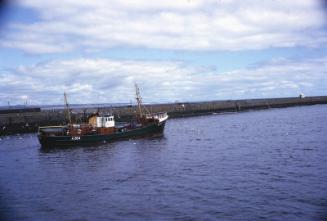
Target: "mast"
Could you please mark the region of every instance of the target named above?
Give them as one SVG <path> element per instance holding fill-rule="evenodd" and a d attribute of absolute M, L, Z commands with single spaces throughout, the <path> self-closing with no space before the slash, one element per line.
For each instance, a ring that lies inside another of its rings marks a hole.
<path fill-rule="evenodd" d="M 66 110 L 69 123 L 70 125 L 71 123 L 71 116 L 69 106 L 66 92 L 64 92 L 64 99 Z"/>
<path fill-rule="evenodd" d="M 137 84 L 135 83 L 136 96 L 137 106 L 138 104 L 138 109 L 140 117 L 144 116 L 143 115 L 142 108 L 142 99 L 140 95 L 139 89 Z"/>

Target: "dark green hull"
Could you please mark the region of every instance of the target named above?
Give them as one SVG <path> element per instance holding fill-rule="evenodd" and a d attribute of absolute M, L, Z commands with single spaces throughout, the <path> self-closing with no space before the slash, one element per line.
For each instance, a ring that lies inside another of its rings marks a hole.
<path fill-rule="evenodd" d="M 39 141 L 42 147 L 51 147 L 70 146 L 75 145 L 94 144 L 99 143 L 110 142 L 116 140 L 129 138 L 145 136 L 150 134 L 161 133 L 163 132 L 165 125 L 165 121 L 159 124 L 155 123 L 145 126 L 122 132 L 116 132 L 112 134 L 106 135 L 101 135 L 97 134 L 93 135 L 68 136 L 44 136 L 38 135 Z"/>

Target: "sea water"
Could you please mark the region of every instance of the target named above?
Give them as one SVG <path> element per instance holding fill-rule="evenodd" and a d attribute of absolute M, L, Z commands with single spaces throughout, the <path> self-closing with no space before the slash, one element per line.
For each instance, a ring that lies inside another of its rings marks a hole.
<path fill-rule="evenodd" d="M 227 114 L 221 114 L 168 120 L 163 135 L 132 140 L 127 140 L 86 147 L 60 148 L 49 150 L 42 150 L 35 134 L 29 134 L 1 137 L 0 144 L 0 220 L 152 220 L 301 220 L 306 221 L 327 219 L 327 105 L 310 106 Z"/>

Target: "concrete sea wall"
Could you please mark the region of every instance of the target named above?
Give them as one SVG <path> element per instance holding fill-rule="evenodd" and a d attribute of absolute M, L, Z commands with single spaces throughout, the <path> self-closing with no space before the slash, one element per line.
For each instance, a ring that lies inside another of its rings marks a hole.
<path fill-rule="evenodd" d="M 144 105 L 151 112 L 168 112 L 170 118 L 179 117 L 185 117 L 215 113 L 232 112 L 237 112 L 251 110 L 297 106 L 304 105 L 327 104 L 327 96 L 316 96 L 314 97 L 307 97 L 301 98 L 297 97 L 283 98 L 257 99 L 231 100 L 216 101 L 196 102 L 186 102 L 174 103 L 160 104 Z M 12 113 L 0 114 L 0 135 L 13 134 L 28 132 L 36 132 L 38 127 L 38 126 L 66 124 L 64 110 L 57 109 L 55 110 L 43 110 L 40 112 L 34 112 Z M 118 107 L 105 107 L 99 108 L 77 109 L 72 109 L 72 117 L 75 122 L 83 122 L 89 114 L 99 111 L 101 113 L 114 113 L 117 121 L 122 121 L 130 119 L 135 113 L 135 106 L 122 106 Z"/>

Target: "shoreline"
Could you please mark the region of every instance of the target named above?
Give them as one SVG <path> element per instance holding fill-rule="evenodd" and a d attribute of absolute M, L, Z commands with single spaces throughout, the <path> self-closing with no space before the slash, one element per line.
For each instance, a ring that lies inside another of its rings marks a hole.
<path fill-rule="evenodd" d="M 198 102 L 183 102 L 163 104 L 151 104 L 143 105 L 151 112 L 167 112 L 170 118 L 190 117 L 203 115 L 218 114 L 226 112 L 240 112 L 252 110 L 261 110 L 273 108 L 281 108 L 297 106 L 303 106 L 321 104 L 327 104 L 327 96 L 302 97 L 281 98 L 255 99 L 233 100 L 210 101 Z M 21 133 L 29 133 L 36 132 L 39 126 L 62 125 L 66 124 L 64 109 L 53 109 L 51 110 L 31 111 L 1 114 L 0 115 L 0 136 Z M 72 115 L 75 122 L 81 122 L 86 119 L 88 115 L 98 111 L 101 113 L 113 113 L 115 116 L 117 121 L 127 121 L 133 117 L 135 113 L 135 106 L 127 105 L 123 106 L 82 108 L 72 108 Z"/>

